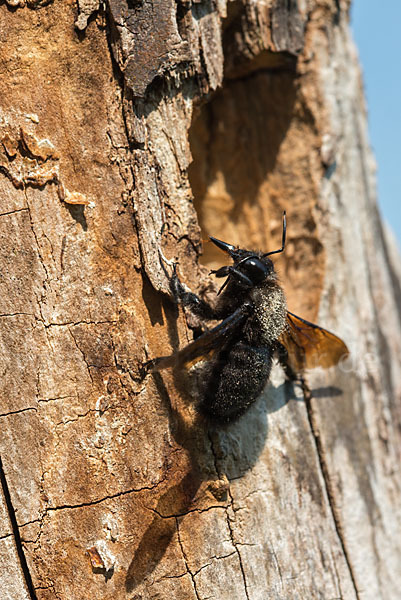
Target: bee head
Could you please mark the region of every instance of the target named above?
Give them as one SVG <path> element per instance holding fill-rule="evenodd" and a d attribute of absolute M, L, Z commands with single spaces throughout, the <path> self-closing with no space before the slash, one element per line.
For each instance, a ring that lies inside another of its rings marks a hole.
<path fill-rule="evenodd" d="M 215 238 L 211 237 L 211 241 L 221 249 L 227 252 L 231 257 L 234 263 L 232 267 L 223 267 L 216 271 L 211 271 L 218 277 L 230 276 L 235 269 L 240 283 L 243 274 L 243 280 L 249 286 L 256 286 L 264 282 L 270 276 L 275 276 L 274 267 L 272 261 L 268 258 L 258 253 L 235 247 Z"/>
<path fill-rule="evenodd" d="M 254 252 L 239 248 L 210 236 L 210 240 L 219 248 L 230 255 L 234 262 L 233 267 L 223 267 L 217 271 L 211 271 L 218 277 L 228 276 L 226 281 L 219 292 L 219 294 L 228 282 L 230 278 L 234 275 L 238 282 L 243 284 L 246 287 L 253 287 L 261 284 L 269 278 L 275 279 L 276 275 L 272 261 L 267 257 L 271 255 L 282 252 L 285 248 L 286 228 L 286 213 L 283 212 L 283 221 L 282 244 L 280 249 L 263 254 Z"/>
<path fill-rule="evenodd" d="M 273 262 L 268 258 L 252 252 L 243 251 L 245 255 L 237 261 L 234 260 L 234 268 L 237 269 L 252 281 L 253 285 L 257 285 L 262 283 L 267 279 L 272 277 L 276 278 Z"/>

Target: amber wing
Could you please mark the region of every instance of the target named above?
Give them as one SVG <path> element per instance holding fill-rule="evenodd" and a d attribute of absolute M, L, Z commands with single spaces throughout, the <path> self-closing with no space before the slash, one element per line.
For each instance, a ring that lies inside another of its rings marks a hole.
<path fill-rule="evenodd" d="M 147 365 L 147 371 L 159 371 L 166 368 L 180 366 L 184 366 L 189 367 L 201 360 L 210 359 L 213 354 L 226 343 L 239 328 L 243 325 L 247 318 L 249 308 L 245 305 L 236 310 L 234 313 L 225 319 L 215 327 L 202 335 L 182 349 L 171 356 L 162 357 L 151 360 Z"/>
<path fill-rule="evenodd" d="M 288 362 L 291 368 L 296 372 L 301 372 L 306 368 L 322 367 L 327 368 L 335 365 L 349 354 L 348 348 L 342 340 L 332 333 L 295 315 L 291 312 L 287 312 L 287 327 L 285 331 L 281 336 L 279 340 L 284 346 L 288 353 Z"/>

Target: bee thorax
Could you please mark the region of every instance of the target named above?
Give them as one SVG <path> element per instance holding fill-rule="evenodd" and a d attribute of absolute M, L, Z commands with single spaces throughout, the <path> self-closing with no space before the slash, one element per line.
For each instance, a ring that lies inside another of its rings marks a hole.
<path fill-rule="evenodd" d="M 258 327 L 254 328 L 258 331 L 259 343 L 268 345 L 277 340 L 284 330 L 286 325 L 286 319 L 287 309 L 285 296 L 282 289 L 277 284 L 267 288 L 254 288 L 251 293 L 254 307 L 254 318 L 258 323 Z"/>

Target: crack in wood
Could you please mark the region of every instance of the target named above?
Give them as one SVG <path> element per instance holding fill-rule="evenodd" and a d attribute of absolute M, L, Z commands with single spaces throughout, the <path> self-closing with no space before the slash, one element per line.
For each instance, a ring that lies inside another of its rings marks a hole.
<path fill-rule="evenodd" d="M 205 508 L 199 508 L 189 509 L 182 513 L 172 514 L 168 515 L 164 515 L 155 509 L 150 507 L 145 507 L 149 510 L 155 513 L 159 517 L 163 519 L 181 518 L 192 513 L 196 513 L 200 514 L 211 510 L 218 509 L 223 509 L 225 510 L 229 507 L 226 505 L 212 505 Z"/>
<path fill-rule="evenodd" d="M 76 347 L 81 354 L 84 361 L 86 365 L 88 374 L 92 385 L 94 383 L 91 371 L 90 370 L 91 365 L 87 362 L 86 356 L 84 352 L 79 346 L 75 336 L 74 335 L 70 327 L 68 327 L 68 330 L 71 336 L 74 341 Z"/>
<path fill-rule="evenodd" d="M 114 325 L 118 323 L 118 321 L 116 320 L 101 320 L 97 321 L 87 320 L 84 320 L 80 321 L 75 321 L 59 323 L 44 323 L 45 328 L 54 327 L 74 326 L 83 325 L 93 325 L 106 324 L 110 324 Z"/>
<path fill-rule="evenodd" d="M 10 492 L 4 470 L 1 455 L 0 457 L 0 482 L 2 489 L 12 530 L 15 542 L 17 552 L 25 582 L 31 600 L 37 600 L 37 597 L 25 555 L 14 508 L 12 502 Z"/>
<path fill-rule="evenodd" d="M 247 583 L 246 581 L 245 570 L 243 564 L 241 555 L 236 542 L 234 538 L 234 533 L 230 519 L 228 513 L 226 513 L 227 518 L 227 522 L 228 528 L 230 533 L 231 541 L 238 556 L 240 568 L 244 585 L 245 593 L 247 600 L 250 600 Z M 234 507 L 234 500 L 230 489 L 228 489 L 228 494 L 231 502 L 231 506 L 234 512 L 233 505 Z"/>
<path fill-rule="evenodd" d="M 198 592 L 195 579 L 195 574 L 193 574 L 189 567 L 187 558 L 182 542 L 180 535 L 178 518 L 176 517 L 175 519 L 176 525 L 178 542 L 179 544 L 184 561 L 185 566 L 189 575 L 190 575 L 192 583 L 197 600 L 201 600 L 201 599 Z"/>
<path fill-rule="evenodd" d="M 312 394 L 304 378 L 301 380 L 302 390 L 307 411 L 307 415 L 318 458 L 320 468 L 324 483 L 329 505 L 335 528 L 350 576 L 357 600 L 360 598 L 355 576 L 346 543 L 344 534 L 338 509 L 336 504 L 335 495 L 330 478 L 329 471 L 322 442 L 320 437 L 316 420 L 312 405 Z"/>
<path fill-rule="evenodd" d="M 21 316 L 21 315 L 25 316 L 29 316 L 33 318 L 35 318 L 35 316 L 33 314 L 25 312 L 18 312 L 14 313 L 6 313 L 0 314 L 0 318 L 8 317 Z"/>
<path fill-rule="evenodd" d="M 145 491 L 150 491 L 156 488 L 163 483 L 164 478 L 152 486 L 144 486 L 140 488 L 134 488 L 126 490 L 94 500 L 74 505 L 69 505 L 67 504 L 54 507 L 47 507 L 45 513 L 61 510 L 68 509 L 72 509 L 88 507 L 99 504 L 105 501 L 114 499 L 123 496 L 134 493 L 139 493 Z"/>
<path fill-rule="evenodd" d="M 11 411 L 4 413 L 0 413 L 0 418 L 23 413 L 24 412 L 32 411 L 37 412 L 38 409 L 35 407 L 27 407 L 17 410 Z"/>
<path fill-rule="evenodd" d="M 27 211 L 28 209 L 28 207 L 22 207 L 24 208 L 17 209 L 10 211 L 2 213 L 0 213 L 0 217 L 5 216 L 7 216 L 15 214 L 23 211 Z"/>
<path fill-rule="evenodd" d="M 242 558 L 236 542 L 234 539 L 234 534 L 233 530 L 227 510 L 228 507 L 222 507 L 225 508 L 226 514 L 227 523 L 230 534 L 231 542 L 233 546 L 236 553 L 237 553 L 244 586 L 245 593 L 247 600 L 249 600 L 249 596 L 245 573 L 244 567 L 242 562 Z M 221 469 L 219 468 L 217 456 L 216 454 L 212 437 L 209 431 L 209 438 L 211 450 L 214 458 L 214 464 L 216 472 L 221 479 L 222 476 Z M 228 488 L 228 496 L 230 500 L 230 504 L 234 514 L 235 514 L 234 507 L 234 500 L 229 486 Z"/>
<path fill-rule="evenodd" d="M 144 486 L 140 488 L 134 488 L 115 493 L 98 499 L 73 505 L 68 504 L 51 507 L 47 507 L 43 512 L 40 518 L 32 520 L 17 526 L 19 528 L 25 527 L 27 525 L 35 523 L 42 523 L 46 515 L 51 512 L 60 511 L 58 510 L 75 509 L 84 508 L 94 506 L 102 503 L 108 500 L 112 500 L 126 495 L 138 493 L 146 491 L 151 491 L 155 489 L 163 483 L 166 479 L 162 479 L 153 486 Z"/>

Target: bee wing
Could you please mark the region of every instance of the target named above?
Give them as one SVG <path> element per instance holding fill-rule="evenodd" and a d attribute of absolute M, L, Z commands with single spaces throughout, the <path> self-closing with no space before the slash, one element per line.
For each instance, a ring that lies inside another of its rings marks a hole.
<path fill-rule="evenodd" d="M 248 307 L 245 305 L 236 310 L 233 314 L 228 317 L 215 327 L 203 334 L 195 340 L 179 351 L 170 356 L 157 358 L 148 362 L 148 370 L 153 371 L 159 371 L 166 368 L 181 365 L 189 367 L 199 361 L 209 358 L 231 338 L 233 334 L 246 321 L 248 314 Z"/>
<path fill-rule="evenodd" d="M 283 334 L 280 336 L 279 341 L 286 347 L 288 354 L 288 361 L 291 368 L 296 372 L 301 372 L 306 368 L 314 368 L 320 366 L 326 368 L 336 365 L 341 359 L 349 354 L 349 350 L 343 341 L 332 333 L 287 311 L 287 327 Z"/>

